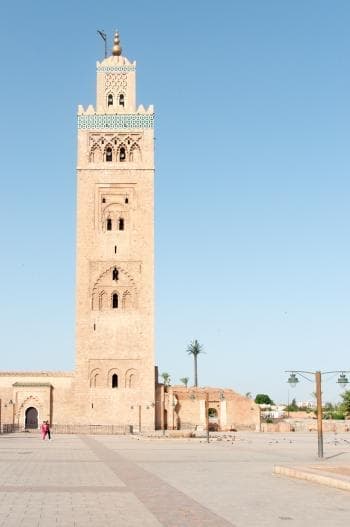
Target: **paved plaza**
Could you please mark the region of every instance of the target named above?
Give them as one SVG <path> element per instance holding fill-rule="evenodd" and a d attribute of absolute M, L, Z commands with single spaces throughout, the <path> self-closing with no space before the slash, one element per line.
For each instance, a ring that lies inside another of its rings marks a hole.
<path fill-rule="evenodd" d="M 56 435 L 52 441 L 42 441 L 38 433 L 0 435 L 0 527 L 64 526 L 189 527 L 203 526 L 222 527 L 277 526 L 289 524 L 295 526 L 308 526 L 314 523 L 320 526 L 334 527 L 347 525 L 350 520 L 350 492 L 273 474 L 274 465 L 297 465 L 320 464 L 316 457 L 317 439 L 314 434 L 273 434 L 239 433 L 206 443 L 204 439 L 185 439 L 139 438 L 135 436 L 90 436 Z M 350 466 L 350 435 L 332 435 L 325 436 L 325 459 L 321 465 L 334 471 L 336 467 L 346 472 Z"/>

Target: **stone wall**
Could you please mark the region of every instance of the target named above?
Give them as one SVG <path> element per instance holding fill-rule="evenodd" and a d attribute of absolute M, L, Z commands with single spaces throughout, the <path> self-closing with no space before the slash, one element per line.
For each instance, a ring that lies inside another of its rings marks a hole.
<path fill-rule="evenodd" d="M 183 386 L 167 387 L 164 396 L 164 407 L 167 419 L 166 428 L 170 429 L 194 429 L 203 430 L 207 428 L 206 410 L 208 409 L 209 413 L 209 429 L 223 431 L 246 429 L 255 430 L 260 430 L 260 408 L 252 400 L 237 393 L 230 389 L 224 389 L 209 387 L 191 388 L 187 388 Z"/>

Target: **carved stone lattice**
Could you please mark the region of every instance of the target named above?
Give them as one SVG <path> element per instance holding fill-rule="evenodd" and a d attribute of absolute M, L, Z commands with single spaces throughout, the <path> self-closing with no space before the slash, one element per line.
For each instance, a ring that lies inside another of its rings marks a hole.
<path fill-rule="evenodd" d="M 127 87 L 127 75 L 125 74 L 119 74 L 107 73 L 105 77 L 105 91 L 111 90 L 122 91 L 126 91 Z"/>

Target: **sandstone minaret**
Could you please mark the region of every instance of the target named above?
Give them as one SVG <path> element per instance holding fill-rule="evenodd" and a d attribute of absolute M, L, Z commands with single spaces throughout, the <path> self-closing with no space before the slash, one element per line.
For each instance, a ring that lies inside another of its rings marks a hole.
<path fill-rule="evenodd" d="M 78 110 L 77 201 L 77 267 L 76 274 L 77 374 L 75 404 L 82 423 L 103 424 L 131 424 L 137 427 L 141 421 L 143 427 L 153 427 L 155 409 L 154 346 L 154 158 L 153 107 L 136 106 L 136 64 L 123 56 L 118 33 L 115 33 L 112 55 L 97 64 L 97 95 L 96 108 L 90 106 L 86 109 L 80 106 Z"/>

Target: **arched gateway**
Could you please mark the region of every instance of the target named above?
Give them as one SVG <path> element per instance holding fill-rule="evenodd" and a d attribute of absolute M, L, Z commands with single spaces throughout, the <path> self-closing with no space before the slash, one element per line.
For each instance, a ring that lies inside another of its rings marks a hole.
<path fill-rule="evenodd" d="M 37 409 L 33 407 L 30 407 L 26 410 L 25 415 L 25 428 L 28 429 L 37 429 L 38 427 L 38 413 Z"/>

